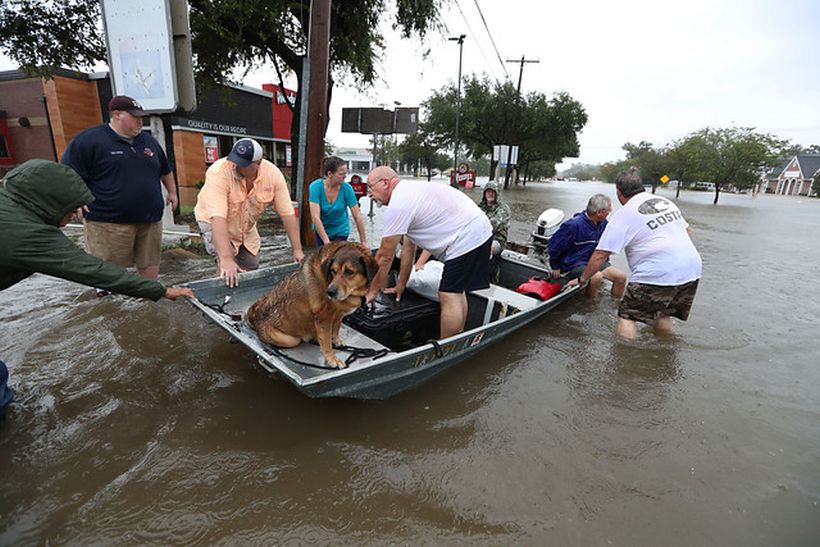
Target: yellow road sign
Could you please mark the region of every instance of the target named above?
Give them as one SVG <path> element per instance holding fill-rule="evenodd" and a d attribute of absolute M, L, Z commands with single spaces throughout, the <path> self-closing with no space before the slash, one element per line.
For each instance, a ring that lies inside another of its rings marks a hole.
<path fill-rule="evenodd" d="M 670 180 L 668 176 L 664 175 L 660 178 L 660 181 L 664 184 L 665 184 Z"/>

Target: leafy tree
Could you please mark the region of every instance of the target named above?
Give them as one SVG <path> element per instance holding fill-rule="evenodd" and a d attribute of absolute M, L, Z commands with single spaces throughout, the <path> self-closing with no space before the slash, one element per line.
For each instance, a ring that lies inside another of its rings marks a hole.
<path fill-rule="evenodd" d="M 488 156 L 483 156 L 477 158 L 473 157 L 465 158 L 465 160 L 469 165 L 471 170 L 475 171 L 477 173 L 482 173 L 489 172 L 490 166 L 491 161 Z"/>
<path fill-rule="evenodd" d="M 576 163 L 569 168 L 563 171 L 562 174 L 565 177 L 574 177 L 580 180 L 592 180 L 601 177 L 600 166 L 590 164 Z"/>
<path fill-rule="evenodd" d="M 780 153 L 782 158 L 790 158 L 796 155 L 807 155 L 820 154 L 820 144 L 805 146 L 788 142 L 784 146 Z"/>
<path fill-rule="evenodd" d="M 619 174 L 625 171 L 629 167 L 628 160 L 624 160 L 620 162 L 608 162 L 600 165 L 599 169 L 601 180 L 611 183 L 615 183 Z"/>
<path fill-rule="evenodd" d="M 674 145 L 674 156 L 676 165 L 687 181 L 703 180 L 715 182 L 715 196 L 714 203 L 717 204 L 721 188 L 726 184 L 741 189 L 753 188 L 758 182 L 763 171 L 777 164 L 780 152 L 784 147 L 784 142 L 769 134 L 759 133 L 752 128 L 733 127 L 715 129 L 705 128 L 691 134 Z"/>
<path fill-rule="evenodd" d="M 586 123 L 587 117 L 582 105 L 565 93 L 559 93 L 548 99 L 543 93 L 533 92 L 520 98 L 511 82 L 493 82 L 487 76 L 479 77 L 473 74 L 465 81 L 461 104 L 460 139 L 470 156 L 477 157 L 490 154 L 494 145 L 511 143 L 520 145 L 519 164 L 525 167 L 528 163 L 539 160 L 545 160 L 557 163 L 565 157 L 577 157 L 579 150 L 577 134 Z M 442 146 L 451 147 L 455 140 L 454 129 L 455 125 L 457 89 L 451 84 L 431 95 L 423 104 L 428 112 L 427 124 L 429 132 Z"/>
<path fill-rule="evenodd" d="M 428 131 L 426 126 L 423 122 L 415 134 L 408 135 L 398 147 L 399 155 L 402 162 L 406 165 L 422 166 L 426 169 L 428 181 L 432 176 L 432 169 L 445 169 L 450 166 L 450 158 L 438 152 L 441 148 L 434 138 Z"/>
<path fill-rule="evenodd" d="M 668 175 L 672 168 L 669 158 L 668 150 L 662 148 L 658 149 L 654 148 L 652 144 L 646 141 L 642 141 L 637 145 L 627 142 L 622 148 L 627 152 L 627 158 L 622 166 L 624 171 L 629 165 L 635 165 L 639 167 L 644 183 L 652 185 L 652 193 L 655 193 L 657 186 L 661 183 L 660 178 L 664 175 Z"/>
<path fill-rule="evenodd" d="M 552 177 L 556 174 L 556 170 L 555 163 L 547 160 L 537 160 L 529 163 L 528 175 L 533 180 L 541 180 Z"/>

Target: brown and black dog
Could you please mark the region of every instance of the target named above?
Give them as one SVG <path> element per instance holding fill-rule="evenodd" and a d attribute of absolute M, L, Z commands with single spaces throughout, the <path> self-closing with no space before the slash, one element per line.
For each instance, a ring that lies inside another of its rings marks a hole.
<path fill-rule="evenodd" d="M 347 242 L 331 242 L 304 260 L 300 268 L 274 287 L 268 293 L 249 308 L 247 317 L 262 341 L 278 347 L 288 348 L 297 346 L 301 341 L 317 340 L 322 354 L 331 366 L 342 369 L 347 365 L 333 353 L 333 343 L 342 345 L 339 335 L 342 317 L 351 313 L 362 304 L 378 266 L 370 251 L 362 244 Z"/>

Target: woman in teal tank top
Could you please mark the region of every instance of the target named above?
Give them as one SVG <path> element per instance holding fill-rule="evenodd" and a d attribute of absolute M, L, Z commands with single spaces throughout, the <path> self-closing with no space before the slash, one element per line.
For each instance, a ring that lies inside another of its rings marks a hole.
<path fill-rule="evenodd" d="M 359 241 L 367 247 L 367 243 L 363 218 L 352 186 L 344 181 L 347 175 L 347 165 L 344 159 L 334 156 L 330 156 L 324 160 L 323 177 L 311 182 L 309 189 L 309 206 L 318 248 L 331 241 L 347 241 L 350 232 L 348 210 L 352 213 L 359 233 Z"/>

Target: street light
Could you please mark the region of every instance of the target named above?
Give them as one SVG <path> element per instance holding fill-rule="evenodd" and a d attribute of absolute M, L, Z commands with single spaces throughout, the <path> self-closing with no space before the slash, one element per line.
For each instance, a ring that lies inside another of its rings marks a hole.
<path fill-rule="evenodd" d="M 456 114 L 455 135 L 454 158 L 454 162 L 453 166 L 456 170 L 458 166 L 459 136 L 460 116 L 461 88 L 462 58 L 463 44 L 466 35 L 462 34 L 457 37 L 450 37 L 448 41 L 456 41 L 459 45 L 459 61 L 458 74 Z M 457 182 L 452 181 L 450 185 L 457 186 Z"/>

